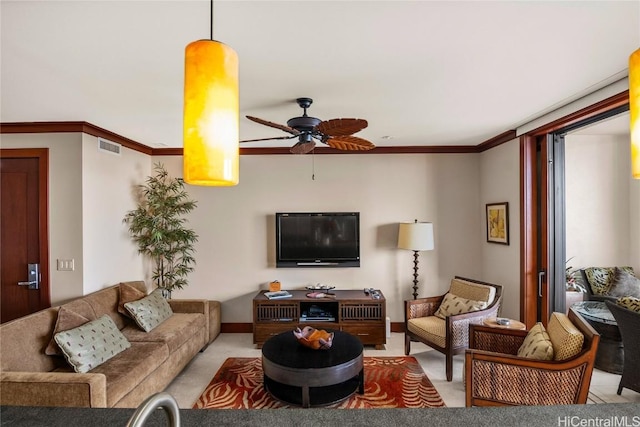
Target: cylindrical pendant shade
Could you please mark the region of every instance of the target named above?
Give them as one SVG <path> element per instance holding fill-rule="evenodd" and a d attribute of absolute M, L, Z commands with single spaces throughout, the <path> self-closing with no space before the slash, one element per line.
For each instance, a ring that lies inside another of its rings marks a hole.
<path fill-rule="evenodd" d="M 428 222 L 416 222 L 412 223 L 399 223 L 398 241 L 397 248 L 419 251 L 432 250 L 434 246 L 433 224 Z"/>
<path fill-rule="evenodd" d="M 632 53 L 629 59 L 629 92 L 630 114 L 630 127 L 631 149 L 632 175 L 634 179 L 640 179 L 640 48 Z"/>
<path fill-rule="evenodd" d="M 239 180 L 239 99 L 238 76 L 238 57 L 234 50 L 222 43 L 212 40 L 199 40 L 189 44 L 185 51 L 185 77 L 184 96 L 183 141 L 184 145 L 183 154 L 184 167 L 183 174 L 184 181 L 190 184 L 208 186 L 235 186 Z"/>

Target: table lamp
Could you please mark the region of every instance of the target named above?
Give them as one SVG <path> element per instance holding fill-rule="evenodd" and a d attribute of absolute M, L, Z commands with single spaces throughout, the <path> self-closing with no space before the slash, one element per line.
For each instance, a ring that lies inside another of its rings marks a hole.
<path fill-rule="evenodd" d="M 418 222 L 417 219 L 412 223 L 400 223 L 398 235 L 398 248 L 410 250 L 414 250 L 414 264 L 413 297 L 417 300 L 418 290 L 418 251 L 433 250 L 434 246 L 433 228 L 433 224 L 429 222 Z"/>

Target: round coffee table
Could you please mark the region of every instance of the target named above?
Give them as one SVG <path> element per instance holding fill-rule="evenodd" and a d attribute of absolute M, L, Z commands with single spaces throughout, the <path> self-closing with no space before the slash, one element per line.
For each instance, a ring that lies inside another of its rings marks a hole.
<path fill-rule="evenodd" d="M 616 320 L 604 302 L 598 301 L 582 301 L 574 304 L 570 307 L 586 319 L 589 323 L 600 335 L 600 339 L 598 347 L 594 366 L 599 369 L 608 372 L 621 375 L 624 363 L 624 352 L 622 338 Z"/>
<path fill-rule="evenodd" d="M 362 395 L 364 392 L 363 345 L 358 338 L 347 333 L 335 330 L 332 347 L 328 350 L 314 350 L 299 344 L 292 331 L 277 334 L 265 342 L 262 348 L 262 361 L 265 389 L 275 398 L 290 404 L 306 407 L 326 405 L 342 401 L 357 391 Z"/>

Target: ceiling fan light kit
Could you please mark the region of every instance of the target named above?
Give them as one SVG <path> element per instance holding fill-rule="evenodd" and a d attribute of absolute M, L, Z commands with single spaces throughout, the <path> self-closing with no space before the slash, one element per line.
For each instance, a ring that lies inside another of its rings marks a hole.
<path fill-rule="evenodd" d="M 184 109 L 183 126 L 183 178 L 187 184 L 206 186 L 230 186 L 237 185 L 239 181 L 239 96 L 238 73 L 238 56 L 232 48 L 220 42 L 213 40 L 213 30 L 211 30 L 211 40 L 199 40 L 186 45 L 185 54 Z M 211 1 L 211 11 L 213 15 L 213 1 Z M 213 27 L 213 16 L 210 25 Z"/>
<path fill-rule="evenodd" d="M 640 179 L 640 49 L 632 53 L 629 59 L 629 93 L 630 115 L 631 158 L 632 166 L 632 176 L 636 179 Z"/>
<path fill-rule="evenodd" d="M 323 121 L 307 114 L 307 110 L 314 101 L 310 98 L 297 98 L 296 101 L 303 110 L 303 115 L 289 119 L 286 126 L 251 116 L 245 116 L 250 120 L 260 124 L 282 130 L 290 134 L 289 136 L 244 140 L 239 142 L 250 142 L 298 138 L 298 142 L 291 147 L 290 152 L 294 154 L 305 154 L 313 151 L 316 145 L 316 140 L 333 148 L 352 151 L 370 150 L 376 146 L 369 141 L 352 135 L 367 127 L 367 121 L 362 119 L 344 118 Z"/>

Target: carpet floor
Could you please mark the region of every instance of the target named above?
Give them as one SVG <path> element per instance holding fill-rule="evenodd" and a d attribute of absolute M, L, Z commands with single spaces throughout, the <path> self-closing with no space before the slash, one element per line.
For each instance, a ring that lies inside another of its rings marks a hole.
<path fill-rule="evenodd" d="M 363 395 L 356 393 L 342 402 L 327 406 L 329 408 L 421 408 L 444 407 L 444 402 L 414 357 L 364 357 L 364 371 L 365 391 Z M 273 398 L 263 387 L 263 372 L 260 358 L 227 358 L 197 401 L 192 409 L 240 409 L 287 408 L 292 407 Z"/>

